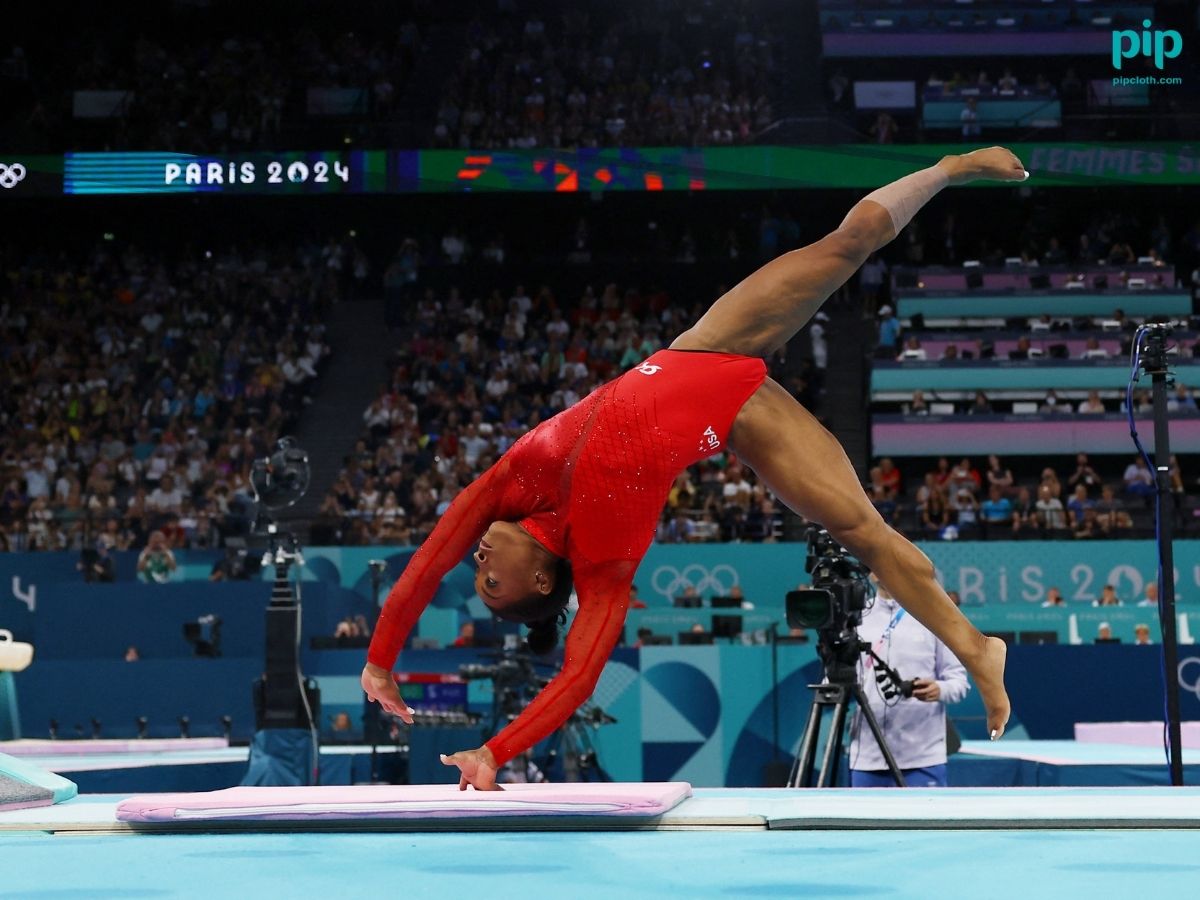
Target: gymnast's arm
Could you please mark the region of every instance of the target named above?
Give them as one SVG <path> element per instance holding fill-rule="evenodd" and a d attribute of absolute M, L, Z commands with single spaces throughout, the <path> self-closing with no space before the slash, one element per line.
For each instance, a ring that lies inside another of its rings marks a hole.
<path fill-rule="evenodd" d="M 533 746 L 559 728 L 591 695 L 614 646 L 622 633 L 636 561 L 621 561 L 594 565 L 576 565 L 574 574 L 580 605 L 566 640 L 563 668 L 515 720 L 478 750 L 461 752 L 442 759 L 448 765 L 458 765 L 464 774 L 459 786 L 464 789 L 468 783 L 478 789 L 492 789 L 496 771 L 512 758 Z"/>
<path fill-rule="evenodd" d="M 522 514 L 508 498 L 510 462 L 507 455 L 460 493 L 451 504 L 391 589 L 380 615 L 370 644 L 367 663 L 362 676 L 363 686 L 370 700 L 379 702 L 389 712 L 411 723 L 411 713 L 402 701 L 390 674 L 405 640 L 434 595 L 443 577 L 463 559 L 493 521 Z"/>

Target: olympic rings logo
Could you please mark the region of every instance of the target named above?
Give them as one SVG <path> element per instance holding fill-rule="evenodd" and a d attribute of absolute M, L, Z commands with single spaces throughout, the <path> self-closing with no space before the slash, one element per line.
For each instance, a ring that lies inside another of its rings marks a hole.
<path fill-rule="evenodd" d="M 682 594 L 686 588 L 692 587 L 700 594 L 707 590 L 712 590 L 716 596 L 727 596 L 731 588 L 739 583 L 738 572 L 729 564 L 718 564 L 710 570 L 699 564 L 690 564 L 679 570 L 670 565 L 659 566 L 654 572 L 651 579 L 653 590 L 670 600 Z"/>
<path fill-rule="evenodd" d="M 27 171 L 25 166 L 19 163 L 15 163 L 11 165 L 0 163 L 0 186 L 6 189 L 10 189 L 14 187 L 26 177 Z"/>
<path fill-rule="evenodd" d="M 1179 687 L 1183 690 L 1194 694 L 1200 701 L 1200 673 L 1198 673 L 1196 679 L 1190 683 L 1185 678 L 1185 671 L 1188 666 L 1192 664 L 1200 666 L 1200 658 L 1195 657 L 1191 657 L 1182 661 L 1178 665 L 1178 679 Z"/>

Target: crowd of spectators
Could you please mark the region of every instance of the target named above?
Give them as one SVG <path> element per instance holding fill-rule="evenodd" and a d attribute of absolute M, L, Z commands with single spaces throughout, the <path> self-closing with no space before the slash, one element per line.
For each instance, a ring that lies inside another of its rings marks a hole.
<path fill-rule="evenodd" d="M 107 580 L 111 574 L 108 552 L 144 548 L 137 570 L 148 579 L 162 579 L 175 567 L 171 549 L 213 546 L 237 524 L 249 494 L 249 464 L 265 454 L 305 405 L 307 392 L 328 353 L 322 317 L 341 292 L 341 279 L 330 261 L 342 252 L 337 246 L 283 244 L 251 251 L 184 251 L 172 258 L 116 241 L 103 241 L 77 259 L 65 253 L 0 257 L 0 383 L 0 550 L 78 550 L 88 579 Z"/>
<path fill-rule="evenodd" d="M 775 67 L 770 25 L 752 3 L 697 4 L 673 0 L 654 1 L 613 7 L 573 5 L 544 20 L 538 16 L 471 20 L 463 55 L 442 93 L 434 137 L 435 147 L 678 146 L 747 143 L 771 121 L 770 83 Z"/>
<path fill-rule="evenodd" d="M 13 130 L 44 149 L 120 150 L 134 148 L 197 153 L 276 149 L 324 115 L 375 123 L 391 121 L 421 51 L 422 39 L 413 9 L 387 13 L 387 27 L 373 27 L 369 8 L 355 11 L 356 25 L 335 27 L 338 18 L 304 15 L 302 9 L 285 29 L 224 28 L 215 17 L 202 22 L 181 18 L 174 29 L 94 30 L 63 60 L 64 47 L 12 46 L 1 70 L 22 115 Z M 360 91 L 344 111 L 324 106 L 318 92 L 331 88 Z"/>
<path fill-rule="evenodd" d="M 952 266 L 976 259 L 985 270 L 1035 274 L 1042 266 L 1075 272 L 1064 287 L 1113 292 L 1114 312 L 1105 316 L 1059 316 L 1044 314 L 979 328 L 934 329 L 917 320 L 908 332 L 893 310 L 887 263 L 875 257 L 864 268 L 861 287 L 869 314 L 878 302 L 876 359 L 900 362 L 1059 359 L 1099 360 L 1129 357 L 1136 321 L 1119 306 L 1142 292 L 1130 290 L 1131 270 L 1146 281 L 1145 290 L 1176 288 L 1177 278 L 1170 261 L 1193 256 L 1200 245 L 1200 225 L 1190 228 L 1179 240 L 1165 215 L 1147 217 L 1135 209 L 1082 211 L 1073 220 L 1045 223 L 1046 216 L 1029 216 L 1004 249 L 983 235 L 976 241 L 964 235 L 954 207 L 930 225 L 919 219 L 901 237 L 894 255 L 915 268 L 917 277 L 906 290 L 920 289 L 922 268 L 934 262 Z M 1153 492 L 1153 476 L 1140 458 L 1098 476 L 1082 453 L 1075 472 L 1061 482 L 1051 463 L 1038 477 L 1017 481 L 994 455 L 982 475 L 965 457 L 956 464 L 944 457 L 907 487 L 892 459 L 880 459 L 866 486 L 877 508 L 888 520 L 914 538 L 1096 538 L 1129 536 L 1148 528 L 1148 498 Z M 1051 368 L 1042 387 L 968 391 L 938 390 L 936 370 L 931 370 L 930 386 L 902 400 L 893 395 L 873 398 L 872 414 L 991 416 L 1030 413 L 1042 416 L 1079 417 L 1128 412 L 1123 389 L 1056 389 Z M 1180 382 L 1172 386 L 1167 408 L 1173 415 L 1198 412 L 1195 390 Z M 1196 332 L 1176 328 L 1172 341 L 1173 358 L 1194 358 L 1200 351 Z M 1138 388 L 1132 395 L 1133 412 L 1143 417 L 1152 411 L 1150 391 Z M 1177 460 L 1172 459 L 1171 482 L 1183 511 L 1185 485 Z M 1189 524 L 1184 510 L 1178 524 Z"/>
<path fill-rule="evenodd" d="M 1005 267 L 1009 260 L 1020 260 L 1020 267 L 1027 269 L 1045 266 L 1113 267 L 1104 286 L 1114 288 L 1123 287 L 1121 268 L 1138 264 L 1163 268 L 1162 277 L 1146 287 L 1172 287 L 1176 280 L 1170 265 L 1179 258 L 1192 255 L 1200 248 L 1200 222 L 1178 237 L 1167 217 L 1159 212 L 1150 217 L 1135 209 L 1110 209 L 1094 213 L 1081 223 L 1056 222 L 1052 216 L 1043 214 L 1027 215 L 1003 243 L 996 240 L 997 230 L 962 214 L 963 210 L 953 206 L 939 217 L 918 217 L 906 229 L 889 255 L 894 262 L 917 266 L 935 264 L 956 265 L 972 259 L 985 267 Z"/>
<path fill-rule="evenodd" d="M 1034 394 L 1041 394 L 1040 400 L 1000 399 L 981 390 L 975 391 L 972 401 L 964 403 L 944 398 L 928 399 L 924 390 L 915 390 L 909 400 L 900 405 L 900 413 L 911 416 L 940 415 L 994 415 L 1085 416 L 1112 413 L 1127 414 L 1129 407 L 1122 391 L 1087 390 L 1082 399 L 1075 401 L 1062 396 L 1053 387 L 1040 391 L 1021 391 L 1019 397 L 1024 398 Z M 1200 411 L 1193 389 L 1183 384 L 1177 384 L 1167 399 L 1168 414 L 1194 414 Z M 1139 417 L 1151 416 L 1153 412 L 1152 396 L 1148 389 L 1136 389 L 1132 397 L 1134 414 Z"/>
<path fill-rule="evenodd" d="M 313 524 L 312 542 L 325 544 L 420 544 L 459 492 L 487 468 L 524 433 L 656 351 L 697 318 L 705 303 L 685 308 L 663 292 L 606 284 L 567 301 L 546 284 L 531 290 L 519 284 L 504 292 L 497 288 L 484 297 L 465 297 L 454 287 L 441 295 L 430 289 L 416 302 L 389 380 L 363 414 L 363 430 Z M 722 453 L 683 472 L 672 486 L 658 533 L 659 541 L 776 540 L 781 532 L 782 507 L 735 457 Z M 788 374 L 776 359 L 772 372 L 811 408 L 819 408 L 819 393 L 812 374 Z"/>
<path fill-rule="evenodd" d="M 1136 13 L 1115 4 L 1092 4 L 1092 0 L 1080 0 L 1079 4 L 995 3 L 976 5 L 957 3 L 901 2 L 821 4 L 821 26 L 823 31 L 832 32 L 898 31 L 903 32 L 960 33 L 973 31 L 992 32 L 1035 31 L 1064 29 L 1129 28 L 1137 26 Z"/>
<path fill-rule="evenodd" d="M 399 8 L 378 2 L 357 7 L 348 21 L 341 9 L 310 1 L 285 21 L 258 28 L 232 25 L 218 15 L 176 11 L 165 23 L 141 29 L 96 29 L 65 47 L 17 34 L 0 63 L 0 76 L 11 101 L 4 114 L 17 146 L 40 151 L 146 149 L 197 153 L 279 149 L 303 145 L 303 136 L 327 122 L 347 141 L 387 141 L 402 133 L 406 142 L 483 149 L 518 146 L 700 145 L 745 143 L 772 121 L 771 82 L 776 75 L 774 27 L 762 5 L 745 0 L 715 5 L 663 0 L 624 5 L 523 3 L 454 18 L 426 0 L 409 0 Z M 432 66 L 434 84 L 413 82 L 416 66 L 430 53 L 440 54 Z M 438 112 L 432 130 L 425 110 Z"/>
<path fill-rule="evenodd" d="M 945 78 L 937 71 L 931 72 L 924 85 L 923 94 L 926 99 L 937 99 L 967 95 L 984 97 L 995 96 L 1054 95 L 1056 91 L 1054 86 L 1041 70 L 1021 81 L 1010 66 L 1005 66 L 1000 75 L 993 80 L 993 75 L 984 67 L 965 75 L 959 70 L 954 70 Z M 1074 87 L 1082 86 L 1074 69 L 1069 67 L 1063 81 Z"/>
<path fill-rule="evenodd" d="M 980 59 L 952 58 L 940 61 L 924 80 L 916 80 L 914 101 L 911 106 L 880 110 L 873 101 L 856 102 L 854 82 L 895 82 L 913 86 L 912 59 L 898 58 L 827 59 L 824 75 L 826 108 L 859 132 L 861 139 L 875 143 L 912 142 L 947 138 L 955 130 L 964 141 L 991 143 L 1030 139 L 1028 125 L 1020 118 L 1001 122 L 979 110 L 978 104 L 993 104 L 992 113 L 1004 113 L 995 104 L 1030 101 L 1046 106 L 1042 119 L 1061 118 L 1051 127 L 1044 121 L 1040 139 L 1144 140 L 1151 137 L 1179 139 L 1191 133 L 1186 117 L 1179 116 L 1181 99 L 1171 86 L 1158 87 L 1152 79 L 1139 88 L 1141 95 L 1122 95 L 1122 88 L 1112 86 L 1110 61 L 1099 57 L 1053 55 L 1014 60 L 1010 65 L 979 65 Z M 953 120 L 926 116 L 926 103 L 957 102 L 963 107 Z M 1148 61 L 1146 70 L 1135 74 L 1151 75 Z M 1136 68 L 1144 61 L 1126 63 Z"/>
<path fill-rule="evenodd" d="M 1003 248 L 983 235 L 977 239 L 964 233 L 958 209 L 952 207 L 930 226 L 917 219 L 900 238 L 892 260 L 908 265 L 889 265 L 879 256 L 872 257 L 861 271 L 859 281 L 866 315 L 878 308 L 875 359 L 913 362 L 974 360 L 1079 359 L 1083 360 L 1128 358 L 1138 320 L 1126 314 L 1123 305 L 1146 306 L 1146 291 L 1180 289 L 1178 273 L 1189 268 L 1172 262 L 1200 259 L 1200 222 L 1177 236 L 1178 230 L 1163 214 L 1143 215 L 1137 210 L 1099 209 L 1049 226 L 1034 214 L 1015 228 L 1011 244 Z M 931 264 L 954 266 L 968 260 L 977 260 L 983 270 L 1002 271 L 1034 279 L 1043 268 L 1070 273 L 1063 288 L 1112 292 L 1114 308 L 1110 315 L 1092 316 L 1039 315 L 986 328 L 943 330 L 928 328 L 916 319 L 907 331 L 892 306 L 894 291 L 921 289 L 924 268 Z M 941 415 L 1026 413 L 1082 415 L 1126 412 L 1123 391 L 1055 391 L 1048 374 L 1044 390 L 974 392 L 974 396 L 935 391 L 935 383 L 904 400 L 874 401 L 872 411 L 924 415 L 936 411 Z M 1191 359 L 1200 355 L 1200 336 L 1194 330 L 1176 329 L 1171 340 L 1174 358 Z M 1168 403 L 1171 413 L 1195 411 L 1198 405 L 1193 391 L 1182 384 L 1175 387 Z M 1151 406 L 1148 391 L 1136 391 L 1134 397 L 1135 412 L 1146 413 Z M 901 273 L 908 279 L 908 287 L 898 288 Z M 1193 285 L 1200 285 L 1200 269 L 1192 277 Z M 1074 239 L 1060 239 L 1059 234 L 1074 234 Z"/>
<path fill-rule="evenodd" d="M 1073 68 L 1068 67 L 1057 86 L 1041 71 L 1022 72 L 1021 78 L 1007 65 L 998 76 L 984 68 L 966 71 L 955 69 L 945 76 L 939 71 L 932 72 L 921 87 L 922 101 L 956 100 L 1005 99 L 1063 95 L 1064 102 L 1077 103 L 1084 97 L 1086 87 Z M 864 137 L 872 143 L 888 144 L 913 139 L 920 129 L 918 116 L 900 114 L 904 124 L 886 110 L 878 110 L 859 120 L 866 127 Z M 844 68 L 838 66 L 826 80 L 827 99 L 833 112 L 847 113 L 855 109 L 853 79 Z M 975 116 L 966 116 L 961 119 L 965 130 L 961 136 L 974 140 L 982 135 Z"/>
<path fill-rule="evenodd" d="M 1019 480 L 997 455 L 990 455 L 982 472 L 968 456 L 956 462 L 940 456 L 933 469 L 924 473 L 916 487 L 911 489 L 898 466 L 886 456 L 870 469 L 868 489 L 875 507 L 890 524 L 915 539 L 1084 539 L 1127 538 L 1148 527 L 1155 487 L 1153 474 L 1140 455 L 1130 460 L 1119 477 L 1103 477 L 1085 453 L 1078 453 L 1073 471 L 1062 479 L 1053 465 L 1043 467 L 1037 480 Z M 1171 455 L 1169 477 L 1180 521 L 1183 525 L 1185 482 L 1177 457 Z"/>

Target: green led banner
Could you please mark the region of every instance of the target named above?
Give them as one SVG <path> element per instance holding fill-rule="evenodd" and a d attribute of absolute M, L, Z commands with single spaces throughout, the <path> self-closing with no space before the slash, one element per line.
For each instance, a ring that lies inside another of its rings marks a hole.
<path fill-rule="evenodd" d="M 856 144 L 800 147 L 768 146 L 699 148 L 618 148 L 569 150 L 277 152 L 212 155 L 169 153 L 74 153 L 63 156 L 25 156 L 0 152 L 0 197 L 71 195 L 188 194 L 288 195 L 485 192 L 740 191 L 827 188 L 871 189 L 966 148 L 959 144 L 901 145 Z M 1200 147 L 1179 142 L 1118 144 L 1024 143 L 1010 145 L 1032 174 L 1035 186 L 1101 186 L 1200 185 Z"/>

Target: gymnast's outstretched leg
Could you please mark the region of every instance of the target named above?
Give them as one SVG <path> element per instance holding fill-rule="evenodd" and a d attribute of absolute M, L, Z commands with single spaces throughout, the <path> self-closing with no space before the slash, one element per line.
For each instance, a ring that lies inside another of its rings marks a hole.
<path fill-rule="evenodd" d="M 853 207 L 837 229 L 811 245 L 786 253 L 764 265 L 718 299 L 693 327 L 679 335 L 670 347 L 677 350 L 712 350 L 751 356 L 767 356 L 786 343 L 814 315 L 827 298 L 853 275 L 870 254 L 891 241 L 942 187 L 983 179 L 1021 181 L 1027 176 L 1019 160 L 1006 149 L 995 147 L 958 156 L 946 156 L 936 165 L 903 178 L 873 192 Z"/>
<path fill-rule="evenodd" d="M 885 587 L 915 617 L 948 646 L 973 675 L 986 707 L 989 734 L 999 738 L 1009 717 L 1010 706 L 1003 682 L 1006 647 L 1000 639 L 983 636 L 952 602 L 934 577 L 933 564 L 919 549 L 885 523 L 867 497 L 839 442 L 783 388 L 769 378 L 742 407 L 730 434 L 730 447 L 791 510 L 823 525 L 847 549 L 874 572 Z"/>
<path fill-rule="evenodd" d="M 730 435 L 730 446 L 787 505 L 798 513 L 825 526 L 848 550 L 874 571 L 890 593 L 954 652 L 975 678 L 986 707 L 989 733 L 996 738 L 1003 732 L 1011 707 L 1002 682 L 1006 649 L 999 639 L 984 637 L 952 603 L 934 577 L 933 566 L 920 550 L 884 523 L 867 498 L 840 444 L 780 386 L 769 380 L 744 404 Z M 980 179 L 1022 181 L 1028 176 L 1017 157 L 999 147 L 944 158 L 937 164 L 873 192 L 853 207 L 838 229 L 816 243 L 784 255 L 763 266 L 717 300 L 696 325 L 679 336 L 670 347 L 677 350 L 709 350 L 748 355 L 767 355 L 787 342 L 816 312 L 827 297 L 851 276 L 870 254 L 892 240 L 924 204 L 945 186 Z"/>

